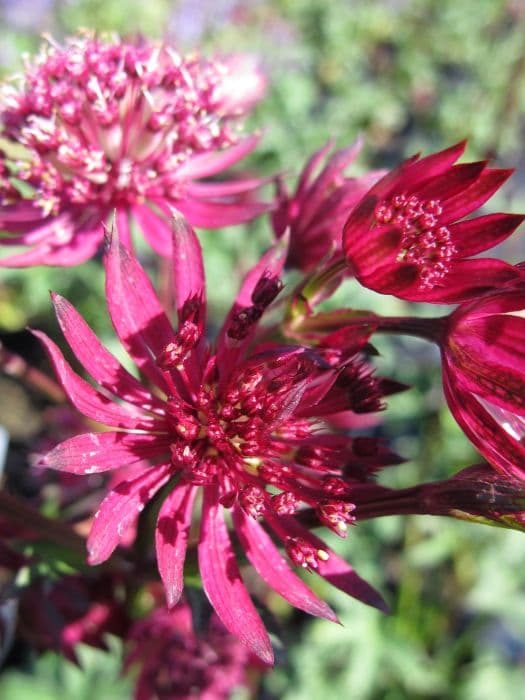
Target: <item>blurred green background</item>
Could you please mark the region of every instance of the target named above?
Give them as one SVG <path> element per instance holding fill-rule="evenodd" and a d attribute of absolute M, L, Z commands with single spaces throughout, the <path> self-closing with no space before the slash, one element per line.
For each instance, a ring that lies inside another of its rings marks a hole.
<path fill-rule="evenodd" d="M 469 158 L 493 158 L 496 165 L 518 169 L 514 176 L 490 206 L 490 210 L 524 211 L 525 157 L 522 144 L 525 127 L 525 4 L 522 0 L 250 0 L 139 1 L 101 0 L 1 0 L 0 71 L 7 76 L 20 68 L 23 53 L 35 51 L 43 32 L 59 38 L 82 27 L 163 38 L 183 49 L 201 48 L 204 53 L 250 52 L 258 55 L 269 79 L 269 92 L 246 126 L 265 129 L 265 138 L 250 164 L 266 174 L 281 170 L 295 177 L 310 154 L 332 136 L 340 147 L 362 134 L 366 142 L 355 171 L 392 166 L 413 152 L 436 150 L 467 137 Z M 379 587 L 392 607 L 392 616 L 384 616 L 320 585 L 318 590 L 334 605 L 344 626 L 311 620 L 272 601 L 274 613 L 282 618 L 287 651 L 282 665 L 263 679 L 260 698 L 308 699 L 395 700 L 432 698 L 446 700 L 525 699 L 525 538 L 522 534 L 438 518 L 409 517 L 359 524 L 338 547 L 362 575 Z M 386 474 L 383 482 L 399 486 L 445 477 L 478 459 L 443 405 L 437 357 L 424 343 L 382 341 L 378 368 L 415 388 L 390 400 L 385 429 L 395 448 L 411 461 Z M 103 308 L 103 276 L 96 261 L 72 270 L 42 269 L 0 272 L 0 329 L 5 339 L 18 338 L 27 324 L 56 334 L 46 291 L 51 287 L 71 299 L 110 346 L 114 343 Z M 57 698 L 116 700 L 130 697 L 130 683 L 118 677 L 121 649 L 115 641 L 107 654 L 84 649 L 82 671 L 48 653 L 38 660 L 27 658 L 23 667 L 7 667 L 0 676 L 0 700 L 53 700 Z M 236 230 L 202 234 L 213 312 L 223 313 L 231 301 L 240 274 L 271 240 L 266 220 L 247 226 L 244 237 Z M 340 303 L 367 309 L 379 303 L 383 313 L 403 313 L 400 302 L 370 295 L 350 284 L 337 296 Z M 498 251 L 511 263 L 525 259 L 525 247 L 519 235 Z M 23 447 L 32 438 L 15 423 L 9 427 L 15 444 Z"/>

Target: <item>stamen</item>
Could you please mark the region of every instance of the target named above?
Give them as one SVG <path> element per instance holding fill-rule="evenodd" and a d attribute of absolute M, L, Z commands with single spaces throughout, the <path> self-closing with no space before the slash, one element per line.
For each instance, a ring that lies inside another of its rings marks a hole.
<path fill-rule="evenodd" d="M 319 561 L 328 561 L 329 555 L 325 550 L 317 549 L 303 538 L 295 538 L 289 537 L 285 543 L 285 548 L 288 555 L 293 563 L 309 571 L 317 570 L 319 567 Z"/>
<path fill-rule="evenodd" d="M 342 537 L 346 537 L 347 531 L 347 524 L 355 522 L 355 517 L 351 514 L 355 509 L 355 505 L 344 501 L 332 500 L 322 501 L 316 509 L 317 515 L 322 523 L 333 530 L 338 535 Z"/>
<path fill-rule="evenodd" d="M 247 337 L 252 327 L 260 318 L 263 310 L 256 306 L 251 306 L 242 310 L 235 315 L 227 332 L 227 335 L 234 340 L 242 340 Z"/>
<path fill-rule="evenodd" d="M 198 323 L 198 312 L 185 311 L 186 305 L 184 305 L 181 315 L 181 322 L 177 333 L 175 341 L 168 344 L 157 358 L 156 362 L 159 367 L 164 370 L 179 369 L 186 359 L 191 351 L 197 344 L 202 334 L 202 329 Z"/>
<path fill-rule="evenodd" d="M 245 466 L 247 472 L 254 475 L 258 475 L 259 468 L 263 462 L 259 457 L 254 457 L 248 456 L 243 458 L 243 462 Z"/>
<path fill-rule="evenodd" d="M 348 495 L 349 491 L 349 484 L 340 477 L 333 476 L 329 476 L 324 479 L 322 486 L 323 491 L 327 494 L 334 496 L 344 496 Z"/>
<path fill-rule="evenodd" d="M 282 492 L 271 497 L 271 504 L 273 509 L 277 515 L 292 515 L 296 512 L 298 505 L 298 499 L 290 492 Z"/>
<path fill-rule="evenodd" d="M 347 394 L 348 400 L 347 408 L 357 413 L 377 412 L 384 409 L 383 396 L 379 380 L 373 374 L 373 370 L 367 365 L 361 362 L 353 361 L 345 366 L 339 375 L 335 385 L 343 388 Z"/>
<path fill-rule="evenodd" d="M 269 306 L 283 288 L 283 284 L 279 278 L 268 273 L 264 273 L 256 284 L 251 296 L 253 306 L 246 307 L 237 313 L 232 320 L 229 328 L 226 334 L 231 338 L 237 340 L 241 340 L 247 337 L 252 327 L 261 317 L 266 308 Z"/>
<path fill-rule="evenodd" d="M 452 240 L 450 230 L 445 226 L 440 224 L 440 217 L 442 213 L 442 207 L 439 200 L 421 200 L 415 195 L 398 194 L 387 200 L 382 201 L 375 207 L 375 217 L 378 224 L 394 226 L 401 231 L 400 245 L 397 261 L 414 265 L 418 268 L 420 289 L 431 288 L 437 285 L 441 285 L 449 270 L 448 263 L 458 251 Z"/>
<path fill-rule="evenodd" d="M 266 507 L 265 498 L 265 491 L 257 486 L 248 486 L 241 491 L 239 495 L 239 501 L 242 508 L 248 515 L 254 519 L 261 517 L 264 513 Z"/>
<path fill-rule="evenodd" d="M 278 277 L 265 273 L 258 281 L 252 293 L 251 298 L 254 305 L 265 308 L 271 304 L 283 288 L 283 283 Z"/>

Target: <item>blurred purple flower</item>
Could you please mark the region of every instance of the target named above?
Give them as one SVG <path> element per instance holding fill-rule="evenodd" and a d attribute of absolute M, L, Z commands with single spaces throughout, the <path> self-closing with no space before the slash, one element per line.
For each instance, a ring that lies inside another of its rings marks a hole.
<path fill-rule="evenodd" d="M 248 685 L 248 670 L 261 667 L 253 655 L 234 637 L 228 633 L 217 617 L 213 615 L 206 630 L 197 636 L 193 630 L 191 610 L 184 601 L 170 611 L 160 607 L 134 624 L 128 636 L 129 652 L 126 658 L 126 668 L 140 667 L 135 690 L 135 700 L 189 700 L 194 697 L 203 700 L 227 700 L 235 689 Z"/>
<path fill-rule="evenodd" d="M 218 28 L 230 21 L 232 14 L 239 3 L 238 0 L 201 0 L 197 3 L 193 0 L 181 0 L 176 6 L 169 23 L 168 34 L 176 38 L 178 42 L 196 45 L 207 31 Z"/>

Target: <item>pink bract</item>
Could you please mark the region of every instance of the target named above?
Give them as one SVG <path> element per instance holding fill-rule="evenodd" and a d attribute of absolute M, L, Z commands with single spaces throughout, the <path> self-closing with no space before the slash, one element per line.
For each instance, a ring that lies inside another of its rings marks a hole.
<path fill-rule="evenodd" d="M 171 248 L 170 207 L 177 207 L 196 227 L 215 228 L 251 219 L 269 208 L 255 196 L 261 180 L 250 177 L 231 177 L 226 181 L 208 180 L 238 162 L 255 148 L 260 136 L 239 137 L 238 119 L 264 94 L 265 81 L 254 62 L 243 56 L 207 60 L 196 54 L 184 56 L 168 46 L 141 41 L 104 40 L 88 33 L 67 39 L 63 48 L 51 41 L 32 62 L 28 62 L 20 82 L 3 86 L 0 101 L 0 124 L 4 150 L 0 152 L 0 227 L 7 232 L 0 240 L 4 246 L 29 246 L 29 250 L 0 259 L 0 265 L 18 267 L 37 265 L 74 265 L 91 257 L 102 244 L 103 224 L 116 209 L 122 243 L 129 246 L 132 220 L 158 254 L 169 257 Z M 22 189 L 17 180 L 29 185 Z"/>
<path fill-rule="evenodd" d="M 42 465 L 79 474 L 102 472 L 147 459 L 151 465 L 133 478 L 122 481 L 109 492 L 95 517 L 88 540 L 89 562 L 96 565 L 108 559 L 148 501 L 164 488 L 156 532 L 157 559 L 169 606 L 175 606 L 183 591 L 183 568 L 198 491 L 202 493 L 198 559 L 204 590 L 224 625 L 267 663 L 273 659 L 269 638 L 242 581 L 225 515 L 229 511 L 236 535 L 249 561 L 265 581 L 293 605 L 309 613 L 334 620 L 335 614 L 292 570 L 272 539 L 281 540 L 292 563 L 320 575 L 333 585 L 367 603 L 384 609 L 384 600 L 341 559 L 295 517 L 302 507 L 314 508 L 319 522 L 343 537 L 353 520 L 352 485 L 378 469 L 373 458 L 363 458 L 350 437 L 332 432 L 324 420 L 349 408 L 359 413 L 381 409 L 382 385 L 354 354 L 343 350 L 278 344 L 257 338 L 263 331 L 261 320 L 282 288 L 279 278 L 287 255 L 286 238 L 271 248 L 248 274 L 212 349 L 205 338 L 206 293 L 200 245 L 193 231 L 182 218 L 176 218 L 173 243 L 173 287 L 179 327 L 174 330 L 139 262 L 112 236 L 105 262 L 108 308 L 118 337 L 148 384 L 142 384 L 118 363 L 65 298 L 53 295 L 58 320 L 73 353 L 98 385 L 96 389 L 74 372 L 56 345 L 42 333 L 35 332 L 44 344 L 63 387 L 76 408 L 94 421 L 114 427 L 108 432 L 82 434 L 60 444 L 42 459 Z M 377 449 L 379 465 L 385 465 L 385 450 Z"/>
<path fill-rule="evenodd" d="M 353 144 L 345 149 L 337 150 L 327 157 L 334 145 L 330 141 L 313 155 L 303 170 L 294 193 L 290 194 L 282 177 L 277 179 L 277 205 L 272 214 L 272 222 L 275 235 L 279 238 L 289 229 L 290 243 L 287 266 L 307 272 L 313 269 L 323 258 L 331 253 L 340 252 L 343 225 L 352 209 L 382 173 L 376 172 L 359 177 L 349 177 L 345 175 L 345 170 L 355 159 L 361 148 L 361 143 L 359 139 Z"/>
<path fill-rule="evenodd" d="M 508 237 L 523 220 L 524 216 L 498 213 L 474 218 L 464 219 L 488 200 L 511 174 L 510 170 L 487 168 L 485 162 L 455 164 L 465 148 L 465 142 L 422 159 L 411 158 L 381 179 L 363 198 L 350 214 L 344 228 L 343 248 L 352 272 L 363 285 L 381 293 L 394 295 L 406 300 L 436 303 L 456 303 L 473 299 L 483 293 L 516 280 L 520 274 L 515 268 L 501 260 L 469 257 L 488 250 Z"/>
<path fill-rule="evenodd" d="M 500 471 L 513 478 L 525 479 L 525 349 L 523 341 L 525 334 L 525 285 L 485 295 L 477 300 L 460 306 L 449 318 L 441 342 L 442 347 L 444 388 L 449 407 L 461 427 L 484 457 Z"/>

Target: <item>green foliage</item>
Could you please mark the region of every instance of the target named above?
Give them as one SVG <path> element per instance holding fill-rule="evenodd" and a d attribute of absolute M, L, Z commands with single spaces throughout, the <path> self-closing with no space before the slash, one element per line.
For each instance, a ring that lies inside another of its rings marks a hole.
<path fill-rule="evenodd" d="M 78 700 L 129 700 L 131 692 L 130 679 L 121 677 L 122 645 L 117 638 L 107 638 L 108 650 L 104 651 L 81 645 L 77 646 L 78 666 L 51 652 L 45 653 L 31 667 L 31 673 L 10 670 L 4 671 L 0 680 L 0 700 L 26 700 L 31 697 L 40 700 L 56 700 L 63 697 Z"/>
<path fill-rule="evenodd" d="M 56 291 L 76 305 L 89 322 L 100 334 L 106 334 L 110 324 L 101 318 L 100 309 L 104 307 L 104 277 L 100 262 L 94 260 L 76 268 L 52 268 L 42 267 L 32 269 L 29 274 L 16 270 L 2 270 L 0 280 L 5 286 L 4 313 L 0 318 L 0 331 L 9 331 L 20 330 L 28 325 L 37 327 L 48 317 L 51 305 L 49 291 Z M 0 305 L 2 302 L 2 288 L 0 284 Z"/>
<path fill-rule="evenodd" d="M 432 698 L 443 700 L 474 700 L 478 697 L 489 698 L 489 692 L 480 679 L 486 678 L 493 692 L 501 681 L 501 688 L 513 688 L 512 697 L 525 698 L 518 671 L 503 638 L 508 623 L 516 644 L 523 638 L 523 576 L 517 567 L 510 574 L 509 559 L 522 562 L 525 554 L 525 543 L 520 533 L 494 532 L 469 524 L 453 523 L 438 519 L 412 517 L 401 522 L 399 518 L 358 526 L 342 548 L 361 574 L 372 579 L 378 575 L 377 560 L 381 560 L 382 582 L 375 580 L 381 590 L 386 591 L 388 580 L 395 583 L 395 589 L 386 595 L 392 609 L 391 616 L 384 616 L 324 587 L 322 592 L 334 606 L 342 622 L 342 627 L 315 620 L 307 627 L 299 642 L 289 646 L 289 666 L 278 670 L 267 679 L 267 684 L 274 696 L 288 700 L 300 700 L 315 697 L 350 697 L 354 700 L 396 700 Z M 501 568 L 497 575 L 493 570 L 495 560 Z M 498 645 L 497 633 L 503 636 Z"/>

